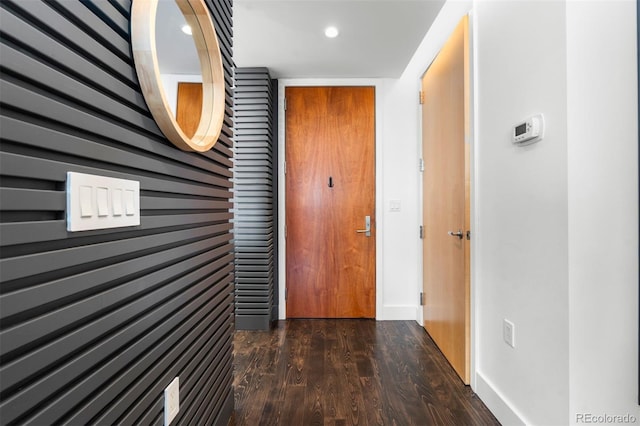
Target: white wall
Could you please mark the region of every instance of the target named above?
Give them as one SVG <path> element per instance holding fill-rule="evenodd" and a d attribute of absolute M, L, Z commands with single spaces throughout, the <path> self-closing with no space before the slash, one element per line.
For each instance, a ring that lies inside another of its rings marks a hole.
<path fill-rule="evenodd" d="M 570 421 L 575 424 L 580 422 L 577 416 L 581 414 L 633 415 L 640 423 L 640 411 L 637 403 L 638 383 L 638 146 L 637 122 L 636 16 L 635 0 L 610 2 L 567 2 L 568 159 L 569 209 L 569 267 Z"/>
<path fill-rule="evenodd" d="M 568 246 L 566 64 L 565 3 L 558 1 L 479 1 L 475 8 L 477 125 L 476 140 L 477 182 L 476 228 L 476 332 L 478 343 L 476 370 L 480 397 L 486 396 L 489 405 L 501 420 L 515 421 L 514 414 L 525 424 L 566 424 L 569 397 L 568 292 Z M 535 113 L 544 113 L 546 125 L 545 138 L 538 143 L 524 147 L 512 145 L 510 135 L 513 125 Z M 502 325 L 505 317 L 515 324 L 515 349 L 503 342 Z M 496 394 L 500 395 L 513 414 L 491 403 Z"/>
<path fill-rule="evenodd" d="M 606 2 L 524 1 L 517 2 L 479 1 L 475 4 L 477 112 L 476 267 L 476 391 L 504 424 L 552 424 L 586 423 L 578 414 L 634 416 L 640 422 L 637 400 L 638 372 L 638 167 L 636 42 L 635 1 Z M 546 139 L 529 147 L 517 148 L 509 144 L 509 126 L 535 112 L 546 114 Z M 504 317 L 515 322 L 517 346 L 512 349 L 502 341 L 501 324 Z"/>
<path fill-rule="evenodd" d="M 415 118 L 418 105 L 418 92 L 414 84 L 408 84 L 401 80 L 394 79 L 388 82 L 388 88 L 384 101 L 385 109 L 382 124 L 382 134 L 383 142 L 379 154 L 382 158 L 382 207 L 384 214 L 382 225 L 384 232 L 382 251 L 383 273 L 382 288 L 385 319 L 414 319 L 419 294 L 416 288 L 419 270 L 420 255 L 416 248 L 419 241 L 419 227 L 417 207 L 419 203 L 417 196 L 419 167 L 415 136 L 416 123 Z M 391 200 L 400 201 L 400 212 L 390 212 Z"/>

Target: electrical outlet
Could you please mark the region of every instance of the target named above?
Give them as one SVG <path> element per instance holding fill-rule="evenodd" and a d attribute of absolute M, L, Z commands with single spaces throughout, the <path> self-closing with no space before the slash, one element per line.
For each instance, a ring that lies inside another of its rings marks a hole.
<path fill-rule="evenodd" d="M 179 377 L 175 377 L 175 378 L 164 391 L 164 426 L 169 426 L 172 421 L 177 415 L 179 411 Z"/>
<path fill-rule="evenodd" d="M 504 318 L 503 323 L 503 338 L 506 343 L 510 346 L 514 348 L 515 348 L 515 328 L 514 324 L 510 321 Z"/>

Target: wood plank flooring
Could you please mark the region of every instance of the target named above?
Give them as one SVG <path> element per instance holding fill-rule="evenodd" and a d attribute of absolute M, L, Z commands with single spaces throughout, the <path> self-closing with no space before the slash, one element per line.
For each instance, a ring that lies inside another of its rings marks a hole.
<path fill-rule="evenodd" d="M 341 320 L 294 320 L 280 321 L 272 331 L 236 331 L 234 341 L 234 375 L 235 412 L 229 426 L 282 425 L 290 426 L 329 425 L 343 426 L 350 425 L 498 425 L 499 423 L 470 388 L 464 385 L 425 331 L 414 321 Z"/>

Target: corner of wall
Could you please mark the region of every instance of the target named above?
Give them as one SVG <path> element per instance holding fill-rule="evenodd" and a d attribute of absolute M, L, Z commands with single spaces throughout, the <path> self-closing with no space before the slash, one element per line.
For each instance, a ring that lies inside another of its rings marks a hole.
<path fill-rule="evenodd" d="M 638 109 L 637 32 L 636 1 L 612 2 L 567 2 L 568 161 L 569 197 L 569 228 L 570 398 L 568 424 L 584 423 L 584 415 L 634 416 L 640 420 L 638 401 Z"/>

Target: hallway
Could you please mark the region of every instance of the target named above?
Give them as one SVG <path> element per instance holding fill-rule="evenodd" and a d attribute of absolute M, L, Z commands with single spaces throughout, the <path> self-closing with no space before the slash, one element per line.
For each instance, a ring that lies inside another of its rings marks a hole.
<path fill-rule="evenodd" d="M 234 379 L 235 413 L 229 425 L 402 425 L 491 425 L 499 423 L 469 387 L 465 387 L 424 330 L 412 321 L 330 320 L 281 320 L 271 332 L 253 331 L 236 331 L 234 339 Z"/>

